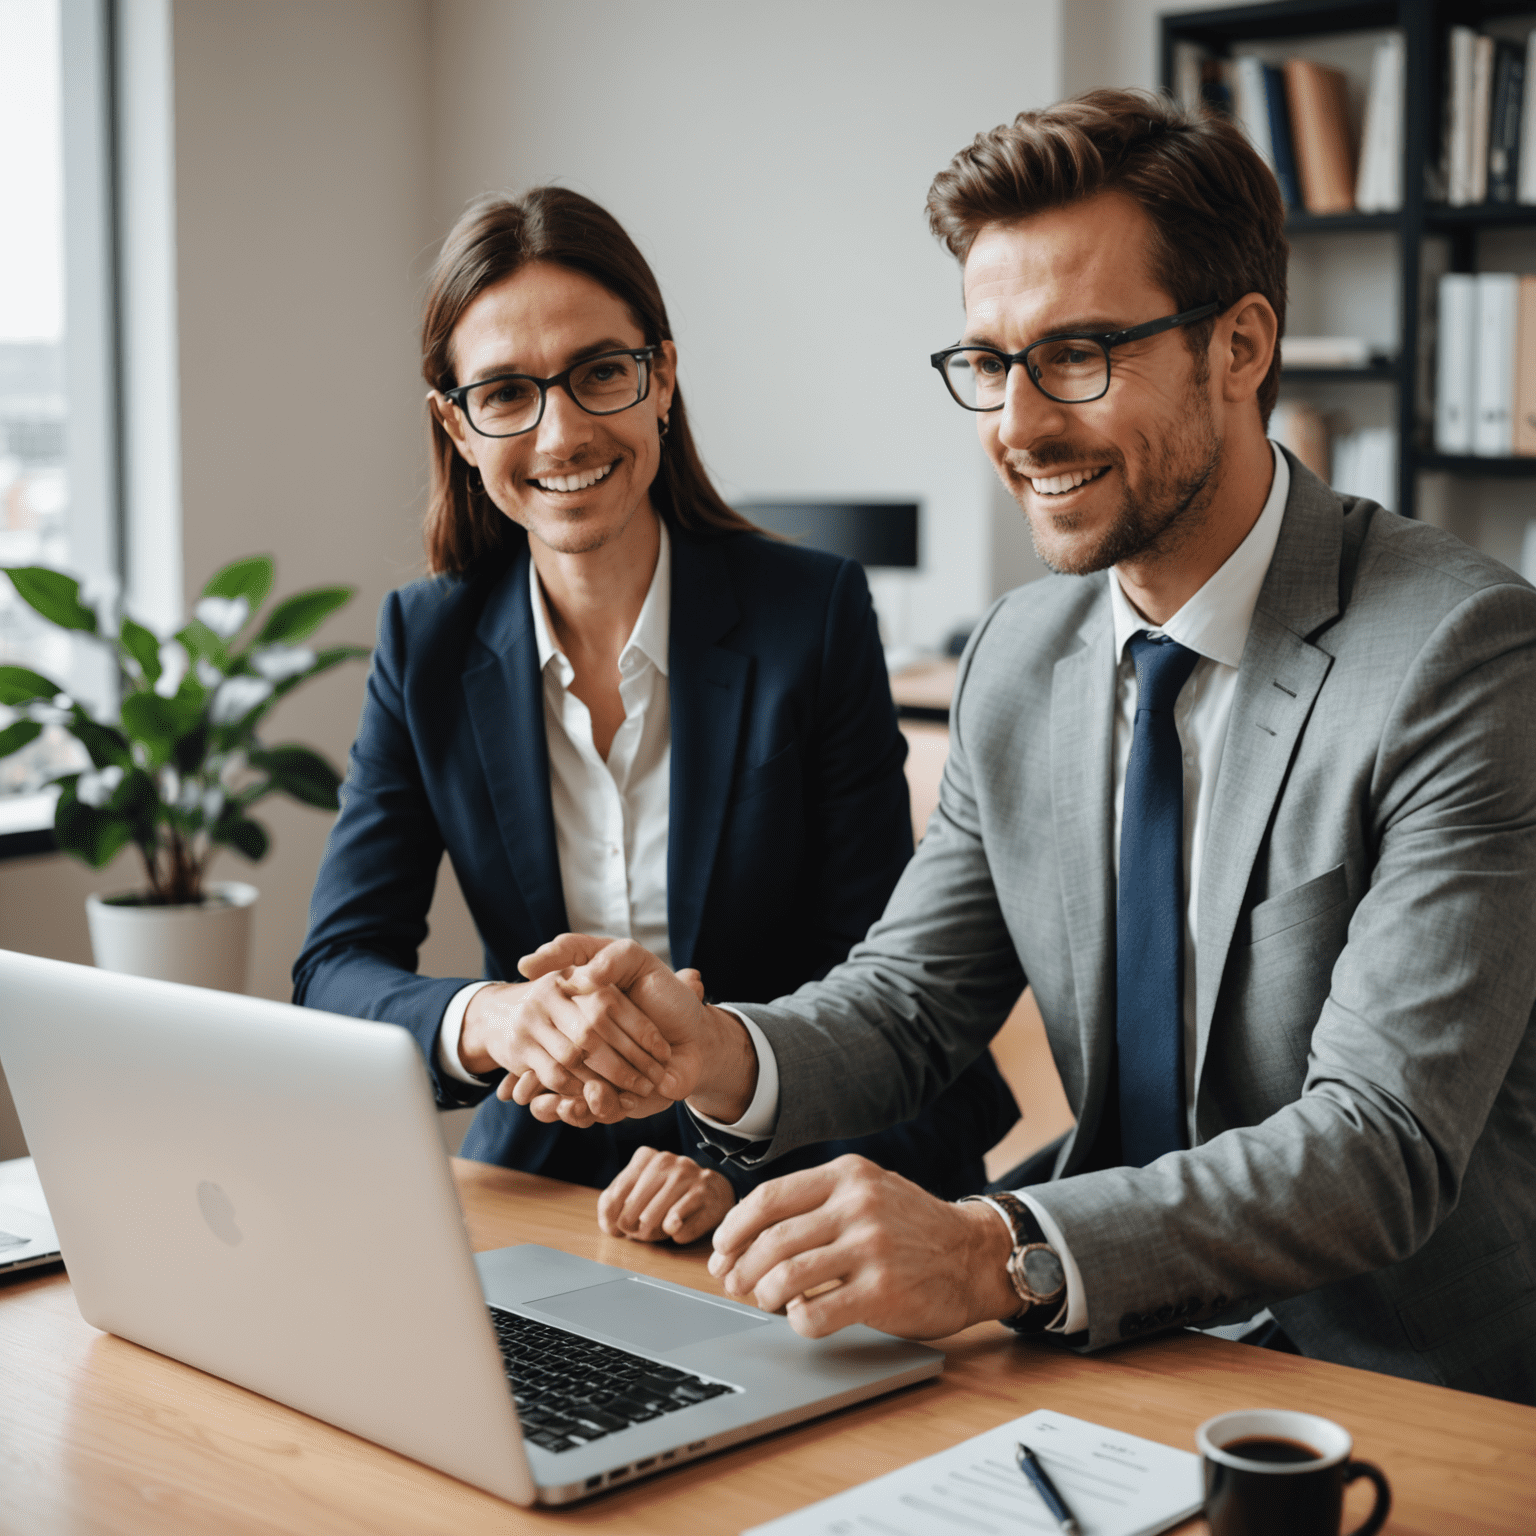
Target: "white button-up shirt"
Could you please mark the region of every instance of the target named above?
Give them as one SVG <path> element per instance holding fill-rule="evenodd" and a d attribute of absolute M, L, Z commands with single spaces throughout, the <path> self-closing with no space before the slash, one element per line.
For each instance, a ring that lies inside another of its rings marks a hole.
<path fill-rule="evenodd" d="M 1276 547 L 1290 484 L 1289 466 L 1280 450 L 1272 445 L 1274 469 L 1269 495 L 1253 528 L 1215 574 L 1160 628 L 1143 618 L 1126 597 L 1113 570 L 1109 583 L 1118 671 L 1114 741 L 1114 862 L 1118 882 L 1120 823 L 1138 692 L 1136 674 L 1126 646 L 1135 633 L 1166 634 L 1200 656 L 1176 701 L 1174 715 L 1184 756 L 1185 976 L 1183 1004 L 1186 1089 L 1191 1141 L 1193 1145 L 1194 1105 L 1196 934 L 1201 862 L 1241 660 L 1257 599 Z M 744 1018 L 758 1055 L 760 1083 L 744 1117 L 732 1126 L 698 1118 L 738 1136 L 759 1140 L 772 1138 L 778 1110 L 778 1073 L 771 1046 L 761 1031 Z M 1052 1324 L 1053 1331 L 1075 1332 L 1089 1325 L 1081 1275 L 1055 1221 L 1042 1206 L 1020 1192 L 1063 1262 L 1067 1277 L 1066 1315 Z"/>
<path fill-rule="evenodd" d="M 667 901 L 667 863 L 670 805 L 670 728 L 669 663 L 671 568 L 670 541 L 666 526 L 658 519 L 660 544 L 655 570 L 639 615 L 619 657 L 620 695 L 626 712 L 605 760 L 596 749 L 588 706 L 571 691 L 575 669 L 555 640 L 536 566 L 529 562 L 530 600 L 542 682 L 553 819 L 569 931 L 635 940 L 670 965 Z M 465 1008 L 484 982 L 462 988 L 451 1001 L 439 1030 L 439 1067 L 458 1080 L 475 1081 L 459 1061 L 458 1044 Z"/>

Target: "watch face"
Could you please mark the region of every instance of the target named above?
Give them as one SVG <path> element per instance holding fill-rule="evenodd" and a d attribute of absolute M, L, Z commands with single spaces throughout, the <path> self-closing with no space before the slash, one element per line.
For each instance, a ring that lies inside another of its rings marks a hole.
<path fill-rule="evenodd" d="M 1054 1296 L 1065 1284 L 1065 1272 L 1058 1255 L 1051 1249 L 1043 1245 L 1030 1246 L 1023 1255 L 1022 1267 L 1026 1283 L 1033 1294 L 1038 1298 L 1044 1299 Z"/>

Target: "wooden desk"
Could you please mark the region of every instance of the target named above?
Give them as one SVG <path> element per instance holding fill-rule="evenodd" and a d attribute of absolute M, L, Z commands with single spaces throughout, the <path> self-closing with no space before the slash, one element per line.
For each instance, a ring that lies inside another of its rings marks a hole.
<path fill-rule="evenodd" d="M 910 718 L 934 720 L 942 725 L 947 719 L 958 671 L 958 660 L 953 658 L 939 658 L 904 669 L 890 677 L 893 699 L 900 711 L 908 712 Z"/>
<path fill-rule="evenodd" d="M 377 1447 L 84 1325 L 65 1277 L 56 1273 L 0 1285 L 0 1532 L 16 1536 L 92 1536 L 96 1533 L 370 1536 L 398 1532 L 418 1536 L 593 1529 L 676 1536 L 740 1530 L 885 1472 L 1042 1405 L 1189 1449 L 1197 1423 L 1227 1408 L 1264 1405 L 1324 1412 L 1350 1427 L 1359 1455 L 1380 1463 L 1394 1486 L 1393 1533 L 1530 1532 L 1536 1522 L 1536 1410 L 1183 1334 L 1083 1360 L 1010 1338 L 997 1324 L 981 1325 L 944 1343 L 950 1357 L 943 1377 L 557 1512 L 523 1511 Z M 711 1291 L 703 1247 L 658 1250 L 601 1237 L 594 1222 L 595 1191 L 461 1161 L 455 1165 L 472 1240 L 478 1250 L 533 1240 Z"/>

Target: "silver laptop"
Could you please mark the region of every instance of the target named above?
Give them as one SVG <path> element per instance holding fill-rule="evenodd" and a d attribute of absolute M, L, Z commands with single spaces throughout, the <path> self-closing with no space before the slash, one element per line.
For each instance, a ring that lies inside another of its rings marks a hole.
<path fill-rule="evenodd" d="M 0 1161 L 0 1279 L 16 1271 L 57 1263 L 61 1257 L 58 1241 L 32 1158 L 24 1157 Z"/>
<path fill-rule="evenodd" d="M 782 1317 L 532 1244 L 472 1256 L 419 1050 L 405 1029 L 0 951 L 0 1053 L 84 1319 L 95 1326 L 260 1393 L 520 1504 L 561 1504 L 939 1373 L 942 1354 L 857 1326 L 820 1341 L 802 1340 Z"/>

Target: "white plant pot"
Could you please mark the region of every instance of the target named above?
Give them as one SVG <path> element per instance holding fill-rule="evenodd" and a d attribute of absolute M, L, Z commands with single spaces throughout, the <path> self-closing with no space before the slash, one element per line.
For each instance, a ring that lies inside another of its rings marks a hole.
<path fill-rule="evenodd" d="M 252 909 L 259 893 L 254 886 L 241 882 L 216 882 L 208 884 L 205 900 L 196 906 L 157 906 L 119 905 L 94 894 L 87 897 L 86 909 L 95 965 L 102 969 L 240 993 L 247 987 Z"/>

